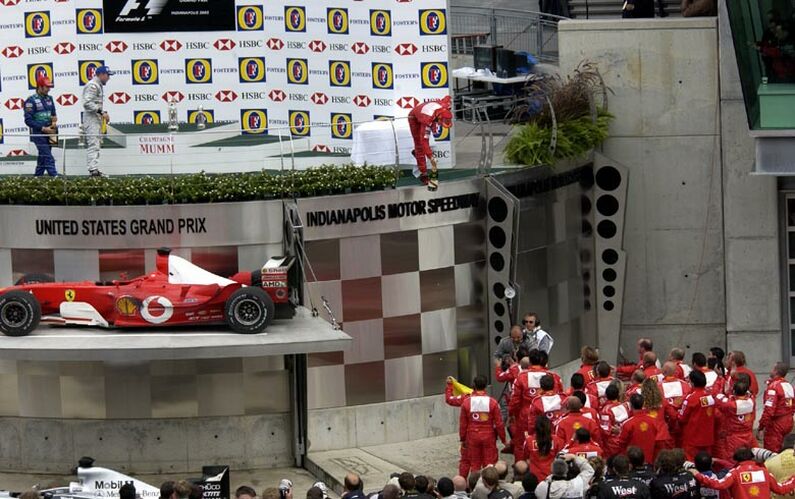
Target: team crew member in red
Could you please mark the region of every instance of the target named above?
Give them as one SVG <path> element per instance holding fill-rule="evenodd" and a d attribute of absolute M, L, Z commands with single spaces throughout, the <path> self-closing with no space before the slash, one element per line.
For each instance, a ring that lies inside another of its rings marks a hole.
<path fill-rule="evenodd" d="M 505 429 L 497 401 L 485 392 L 487 381 L 485 376 L 479 375 L 474 378 L 474 390 L 468 399 L 464 400 L 461 406 L 459 437 L 469 458 L 471 470 L 479 470 L 487 465 L 496 463 L 498 457 L 496 443 L 496 437 L 505 445 L 506 439 Z"/>
<path fill-rule="evenodd" d="M 595 367 L 599 360 L 598 352 L 592 347 L 586 346 L 581 349 L 581 359 L 582 363 L 577 373 L 581 374 L 584 378 L 585 385 L 596 379 Z"/>
<path fill-rule="evenodd" d="M 731 390 L 731 385 L 737 381 L 737 375 L 743 373 L 749 376 L 750 382 L 749 390 L 755 398 L 759 392 L 759 387 L 756 376 L 751 370 L 746 367 L 746 358 L 744 353 L 740 351 L 734 351 L 729 354 L 728 362 L 730 369 L 730 383 L 729 390 Z"/>
<path fill-rule="evenodd" d="M 684 363 L 684 359 L 685 353 L 683 349 L 676 347 L 671 350 L 669 357 L 669 361 L 674 363 L 676 368 L 675 375 L 678 379 L 685 381 L 688 379 L 687 377 L 692 369 L 691 367 Z"/>
<path fill-rule="evenodd" d="M 543 357 L 540 354 L 540 350 L 532 349 L 528 356 L 531 364 L 529 368 L 519 374 L 517 379 L 514 384 L 509 405 L 509 414 L 514 418 L 515 424 L 512 428 L 512 432 L 516 431 L 516 435 L 523 435 L 528 430 L 527 426 L 530 415 L 530 410 L 533 400 L 540 392 L 540 381 L 543 376 L 548 375 L 552 376 L 551 372 L 541 365 Z M 556 391 L 560 388 L 556 386 Z"/>
<path fill-rule="evenodd" d="M 780 484 L 764 467 L 755 462 L 753 452 L 747 448 L 740 448 L 734 454 L 733 459 L 739 463 L 733 468 L 721 479 L 706 476 L 695 470 L 691 470 L 699 483 L 713 489 L 720 490 L 728 489 L 733 499 L 767 499 L 771 498 L 771 492 L 782 495 L 786 495 L 795 490 L 795 476 Z"/>
<path fill-rule="evenodd" d="M 641 395 L 641 386 L 643 382 L 646 378 L 645 372 L 639 369 L 632 374 L 629 383 L 626 388 L 625 393 L 625 399 L 628 399 L 631 395 L 636 393 Z"/>
<path fill-rule="evenodd" d="M 561 438 L 566 445 L 571 442 L 577 429 L 584 428 L 589 431 L 593 440 L 598 444 L 601 442 L 601 432 L 600 427 L 597 421 L 581 413 L 582 403 L 577 397 L 570 397 L 567 401 L 566 407 L 567 413 L 558 420 L 556 427 L 556 435 Z"/>
<path fill-rule="evenodd" d="M 445 396 L 445 402 L 452 407 L 461 407 L 464 401 L 469 398 L 470 394 L 455 395 L 453 388 L 453 377 L 448 377 L 446 381 Z M 461 445 L 460 448 L 459 475 L 464 476 L 468 474 L 471 467 L 466 447 L 465 445 Z"/>
<path fill-rule="evenodd" d="M 623 379 L 628 379 L 636 369 L 644 369 L 643 357 L 645 353 L 653 351 L 653 342 L 647 338 L 641 338 L 637 340 L 637 345 L 639 357 L 639 362 L 636 364 L 627 364 L 621 365 L 616 368 L 617 375 Z"/>
<path fill-rule="evenodd" d="M 619 401 L 619 390 L 617 382 L 609 385 L 606 390 L 605 394 L 607 401 L 602 406 L 599 413 L 600 419 L 600 426 L 602 430 L 602 436 L 603 447 L 607 455 L 610 456 L 617 454 L 619 450 L 619 437 L 622 425 L 627 421 L 631 414 L 631 410 L 628 403 Z"/>
<path fill-rule="evenodd" d="M 678 421 L 682 440 L 681 445 L 685 453 L 687 460 L 692 461 L 699 451 L 710 452 L 714 441 L 714 426 L 715 398 L 705 391 L 706 379 L 703 372 L 695 370 L 688 375 L 694 390 L 685 398 L 679 413 Z"/>
<path fill-rule="evenodd" d="M 671 434 L 670 427 L 675 426 L 677 418 L 677 411 L 673 409 L 662 396 L 657 383 L 654 378 L 647 378 L 642 385 L 642 395 L 644 402 L 644 409 L 648 415 L 655 420 L 657 432 L 655 438 L 655 453 L 653 458 L 656 460 L 660 452 L 674 447 L 674 442 Z"/>
<path fill-rule="evenodd" d="M 681 408 L 684 398 L 690 393 L 691 389 L 690 384 L 682 379 L 678 375 L 678 366 L 670 361 L 664 364 L 662 369 L 663 377 L 659 384 L 661 392 L 666 401 L 677 411 Z"/>
<path fill-rule="evenodd" d="M 753 433 L 753 429 L 755 414 L 755 402 L 748 392 L 748 384 L 744 381 L 738 381 L 733 388 L 733 393 L 730 397 L 722 394 L 716 395 L 716 406 L 723 416 L 718 420 L 719 430 L 714 447 L 713 457 L 724 460 L 730 460 L 733 450 L 743 447 L 751 448 L 758 447 L 758 443 Z"/>
<path fill-rule="evenodd" d="M 764 408 L 759 424 L 759 430 L 764 432 L 764 447 L 775 452 L 780 450 L 784 438 L 793 428 L 793 414 L 795 410 L 793 387 L 785 378 L 788 371 L 787 365 L 778 362 L 771 372 L 764 395 Z"/>
<path fill-rule="evenodd" d="M 567 398 L 573 395 L 574 392 L 579 391 L 587 394 L 586 395 L 586 399 L 584 403 L 584 407 L 596 410 L 599 406 L 598 400 L 596 396 L 592 394 L 586 393 L 586 384 L 584 377 L 580 372 L 576 372 L 571 376 L 570 383 L 570 388 L 563 393 Z"/>
<path fill-rule="evenodd" d="M 604 451 L 601 446 L 593 442 L 589 431 L 583 427 L 575 431 L 574 441 L 567 446 L 567 448 L 563 449 L 562 453 L 568 453 L 589 459 L 596 457 L 604 457 Z"/>
<path fill-rule="evenodd" d="M 535 421 L 538 416 L 546 416 L 554 426 L 562 415 L 564 406 L 563 403 L 563 397 L 554 390 L 554 379 L 548 375 L 544 375 L 540 381 L 540 391 L 533 401 L 531 407 L 528 418 L 524 426 L 528 432 L 534 431 L 534 426 L 530 426 L 530 423 Z M 518 456 L 514 453 L 518 460 L 523 459 L 523 456 Z"/>
<path fill-rule="evenodd" d="M 644 353 L 642 359 L 643 371 L 646 378 L 654 378 L 656 382 L 662 379 L 662 373 L 660 369 L 657 364 L 658 364 L 657 356 L 654 352 L 651 351 Z"/>
<path fill-rule="evenodd" d="M 409 113 L 408 121 L 414 144 L 413 154 L 417 162 L 418 170 L 414 173 L 424 184 L 428 184 L 427 167 L 427 159 L 431 160 L 432 164 L 436 164 L 430 144 L 430 138 L 433 126 L 439 125 L 449 129 L 452 125 L 451 98 L 447 96 L 440 100 L 431 100 L 418 105 Z"/>
<path fill-rule="evenodd" d="M 706 383 L 705 388 L 708 394 L 716 395 L 724 392 L 725 377 L 714 370 L 709 368 L 707 358 L 702 352 L 697 352 L 692 355 L 692 360 L 693 370 L 701 371 L 705 375 Z"/>
<path fill-rule="evenodd" d="M 539 415 L 534 422 L 534 432 L 526 438 L 524 454 L 527 458 L 530 472 L 541 482 L 550 474 L 551 465 L 557 455 L 564 447 L 563 441 L 558 437 L 553 435 L 551 421 L 547 418 Z"/>
<path fill-rule="evenodd" d="M 611 367 L 606 361 L 599 361 L 596 367 L 596 372 L 597 378 L 586 386 L 586 393 L 590 394 L 597 398 L 600 407 L 606 402 L 605 393 L 606 388 L 616 379 L 610 375 L 611 371 Z"/>
<path fill-rule="evenodd" d="M 624 453 L 630 445 L 642 449 L 646 464 L 652 464 L 655 450 L 655 444 L 657 431 L 655 420 L 651 417 L 643 409 L 643 396 L 635 394 L 630 397 L 630 403 L 632 410 L 632 416 L 623 423 L 618 441 L 613 452 L 616 453 Z"/>

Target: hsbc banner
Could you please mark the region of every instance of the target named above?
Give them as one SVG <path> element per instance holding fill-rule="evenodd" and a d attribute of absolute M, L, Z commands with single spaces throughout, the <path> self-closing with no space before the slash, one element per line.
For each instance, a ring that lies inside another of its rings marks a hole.
<path fill-rule="evenodd" d="M 209 122 L 237 123 L 244 134 L 290 135 L 307 141 L 310 151 L 350 153 L 354 124 L 381 118 L 404 118 L 416 104 L 449 94 L 447 0 L 0 0 L 0 155 L 18 154 L 26 139 L 8 135 L 27 134 L 21 105 L 35 90 L 36 77 L 44 74 L 53 80 L 61 134 L 77 135 L 82 107 L 82 89 L 99 65 L 106 64 L 116 72 L 105 88 L 106 107 L 113 123 L 157 124 L 168 120 L 168 100 L 176 102 L 180 121 L 194 123 L 200 106 Z M 435 153 L 442 167 L 451 165 L 451 130 L 435 129 Z"/>

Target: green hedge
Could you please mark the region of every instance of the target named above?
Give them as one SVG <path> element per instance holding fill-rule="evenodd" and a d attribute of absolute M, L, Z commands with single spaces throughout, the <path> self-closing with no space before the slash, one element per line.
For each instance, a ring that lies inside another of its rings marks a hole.
<path fill-rule="evenodd" d="M 33 205 L 133 205 L 224 202 L 273 199 L 285 197 L 304 197 L 379 190 L 396 186 L 395 169 L 385 167 L 344 165 L 346 166 L 323 166 L 295 172 L 275 173 L 267 172 L 223 174 L 207 174 L 203 173 L 173 176 L 124 176 L 105 178 L 8 176 L 0 177 L 0 204 Z"/>

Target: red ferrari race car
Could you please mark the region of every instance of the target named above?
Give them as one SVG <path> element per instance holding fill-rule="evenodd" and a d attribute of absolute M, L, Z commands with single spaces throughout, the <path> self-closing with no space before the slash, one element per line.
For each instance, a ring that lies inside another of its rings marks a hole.
<path fill-rule="evenodd" d="M 224 323 L 237 333 L 259 333 L 269 325 L 273 318 L 276 305 L 292 305 L 288 285 L 288 272 L 293 259 L 271 259 L 261 270 L 239 273 L 227 279 L 205 270 L 182 258 L 170 254 L 170 249 L 160 249 L 156 255 L 156 271 L 130 280 L 103 282 L 21 282 L 14 286 L 0 289 L 0 332 L 10 336 L 26 336 L 41 323 L 124 328 L 137 328 Z"/>

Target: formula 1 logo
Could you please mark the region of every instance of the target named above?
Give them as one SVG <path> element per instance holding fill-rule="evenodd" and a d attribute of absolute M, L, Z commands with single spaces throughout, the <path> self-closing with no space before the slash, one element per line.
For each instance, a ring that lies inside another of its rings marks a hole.
<path fill-rule="evenodd" d="M 226 51 L 234 49 L 236 45 L 235 41 L 227 38 L 219 39 L 215 41 L 213 45 L 217 50 L 222 51 Z"/>
<path fill-rule="evenodd" d="M 99 34 L 103 32 L 102 19 L 102 9 L 76 9 L 76 28 L 78 34 Z"/>
<path fill-rule="evenodd" d="M 210 109 L 205 109 L 200 111 L 198 110 L 189 110 L 188 113 L 187 120 L 189 124 L 195 124 L 196 120 L 200 113 L 204 114 L 206 119 L 206 123 L 209 124 L 214 122 L 214 111 Z"/>
<path fill-rule="evenodd" d="M 396 46 L 395 50 L 398 55 L 404 56 L 408 56 L 412 55 L 417 52 L 418 48 L 415 44 L 411 43 L 402 43 Z"/>
<path fill-rule="evenodd" d="M 22 47 L 18 46 L 9 46 L 4 48 L 1 52 L 4 57 L 9 58 L 16 58 L 22 55 L 23 51 Z M 56 50 L 57 52 L 57 47 Z"/>
<path fill-rule="evenodd" d="M 288 32 L 306 32 L 306 17 L 305 8 L 298 6 L 285 6 L 284 11 L 285 30 Z"/>
<path fill-rule="evenodd" d="M 210 59 L 204 58 L 194 58 L 190 59 L 185 59 L 185 71 L 186 83 L 191 84 L 197 84 L 212 83 L 212 63 Z"/>
<path fill-rule="evenodd" d="M 426 62 L 421 64 L 421 68 L 422 88 L 444 88 L 448 87 L 448 72 L 447 63 L 443 62 Z"/>
<path fill-rule="evenodd" d="M 116 92 L 112 93 L 109 97 L 110 102 L 114 104 L 125 104 L 130 101 L 131 97 L 128 93 L 119 91 L 121 92 Z"/>
<path fill-rule="evenodd" d="M 361 107 L 368 107 L 371 103 L 372 101 L 369 96 L 363 95 L 358 95 L 353 98 L 353 102 L 356 106 Z"/>
<path fill-rule="evenodd" d="M 331 126 L 332 138 L 339 139 L 351 139 L 353 127 L 352 124 L 352 115 L 349 113 L 332 113 L 330 122 Z"/>
<path fill-rule="evenodd" d="M 312 94 L 311 98 L 312 102 L 318 105 L 324 105 L 329 101 L 328 96 L 324 93 L 320 92 L 316 92 Z"/>
<path fill-rule="evenodd" d="M 25 34 L 26 38 L 34 38 L 50 36 L 51 34 L 51 24 L 49 11 L 25 12 Z"/>
<path fill-rule="evenodd" d="M 54 84 L 53 73 L 53 68 L 52 63 L 36 63 L 36 64 L 27 64 L 28 86 L 29 89 L 34 90 L 37 88 L 37 80 L 42 77 L 49 78 Z"/>
<path fill-rule="evenodd" d="M 237 31 L 259 31 L 263 30 L 263 7 L 260 5 L 237 6 Z"/>
<path fill-rule="evenodd" d="M 238 96 L 237 93 L 232 90 L 219 90 L 214 94 L 215 99 L 221 102 L 232 102 L 236 100 Z"/>
<path fill-rule="evenodd" d="M 345 8 L 327 8 L 327 18 L 328 34 L 349 34 L 349 25 L 348 10 Z"/>
<path fill-rule="evenodd" d="M 69 106 L 74 104 L 79 100 L 75 94 L 68 93 L 60 95 L 55 99 L 57 103 L 62 106 Z"/>
<path fill-rule="evenodd" d="M 420 35 L 443 35 L 447 33 L 446 18 L 446 9 L 423 9 L 419 11 L 419 17 Z"/>
<path fill-rule="evenodd" d="M 10 110 L 18 110 L 22 109 L 24 104 L 24 100 L 20 98 L 9 98 L 4 104 L 5 107 Z"/>
<path fill-rule="evenodd" d="M 392 26 L 391 13 L 389 10 L 378 10 L 370 9 L 370 30 L 372 36 L 391 36 L 392 32 L 391 30 Z"/>
<path fill-rule="evenodd" d="M 140 125 L 156 125 L 161 123 L 160 116 L 160 112 L 156 110 L 145 110 L 141 111 L 134 111 L 134 123 Z"/>
<path fill-rule="evenodd" d="M 433 135 L 436 142 L 446 141 L 450 141 L 450 128 L 443 127 L 440 123 L 434 122 L 431 127 L 431 131 Z"/>
<path fill-rule="evenodd" d="M 330 85 L 333 87 L 351 87 L 351 76 L 350 61 L 329 61 L 329 73 Z"/>
<path fill-rule="evenodd" d="M 78 72 L 80 83 L 80 87 L 85 85 L 94 78 L 96 69 L 105 64 L 103 60 L 86 60 L 84 61 L 78 61 Z"/>
<path fill-rule="evenodd" d="M 105 46 L 106 50 L 112 53 L 120 53 L 125 52 L 128 46 L 124 41 L 109 41 Z"/>
<path fill-rule="evenodd" d="M 266 81 L 266 72 L 265 57 L 246 57 L 244 58 L 239 58 L 239 81 L 242 83 L 261 83 Z"/>
<path fill-rule="evenodd" d="M 170 39 L 162 41 L 159 45 L 161 49 L 167 52 L 175 52 L 180 50 L 182 46 L 181 42 L 177 40 Z"/>
<path fill-rule="evenodd" d="M 307 59 L 287 59 L 287 69 L 288 83 L 293 84 L 299 84 L 304 85 L 308 84 L 308 66 Z"/>
<path fill-rule="evenodd" d="M 270 91 L 268 95 L 271 100 L 275 102 L 281 102 L 285 100 L 286 98 L 286 93 L 283 91 L 279 89 L 274 89 Z"/>
<path fill-rule="evenodd" d="M 308 111 L 289 111 L 289 121 L 290 131 L 293 136 L 305 137 L 310 136 L 311 132 L 310 119 L 310 115 Z"/>
<path fill-rule="evenodd" d="M 168 1 L 169 0 L 127 0 L 124 6 L 119 13 L 119 17 L 128 16 L 134 11 L 140 11 L 138 13 L 142 16 L 155 16 L 161 13 Z"/>
<path fill-rule="evenodd" d="M 264 109 L 245 109 L 240 111 L 241 119 L 241 126 L 244 134 L 268 134 L 268 124 L 267 111 Z"/>
<path fill-rule="evenodd" d="M 159 83 L 159 73 L 157 60 L 153 59 L 143 59 L 139 60 L 131 60 L 132 70 L 132 83 L 135 85 L 151 85 Z"/>
<path fill-rule="evenodd" d="M 394 89 L 394 77 L 392 65 L 391 63 L 372 63 L 372 78 L 373 88 L 380 89 Z"/>

